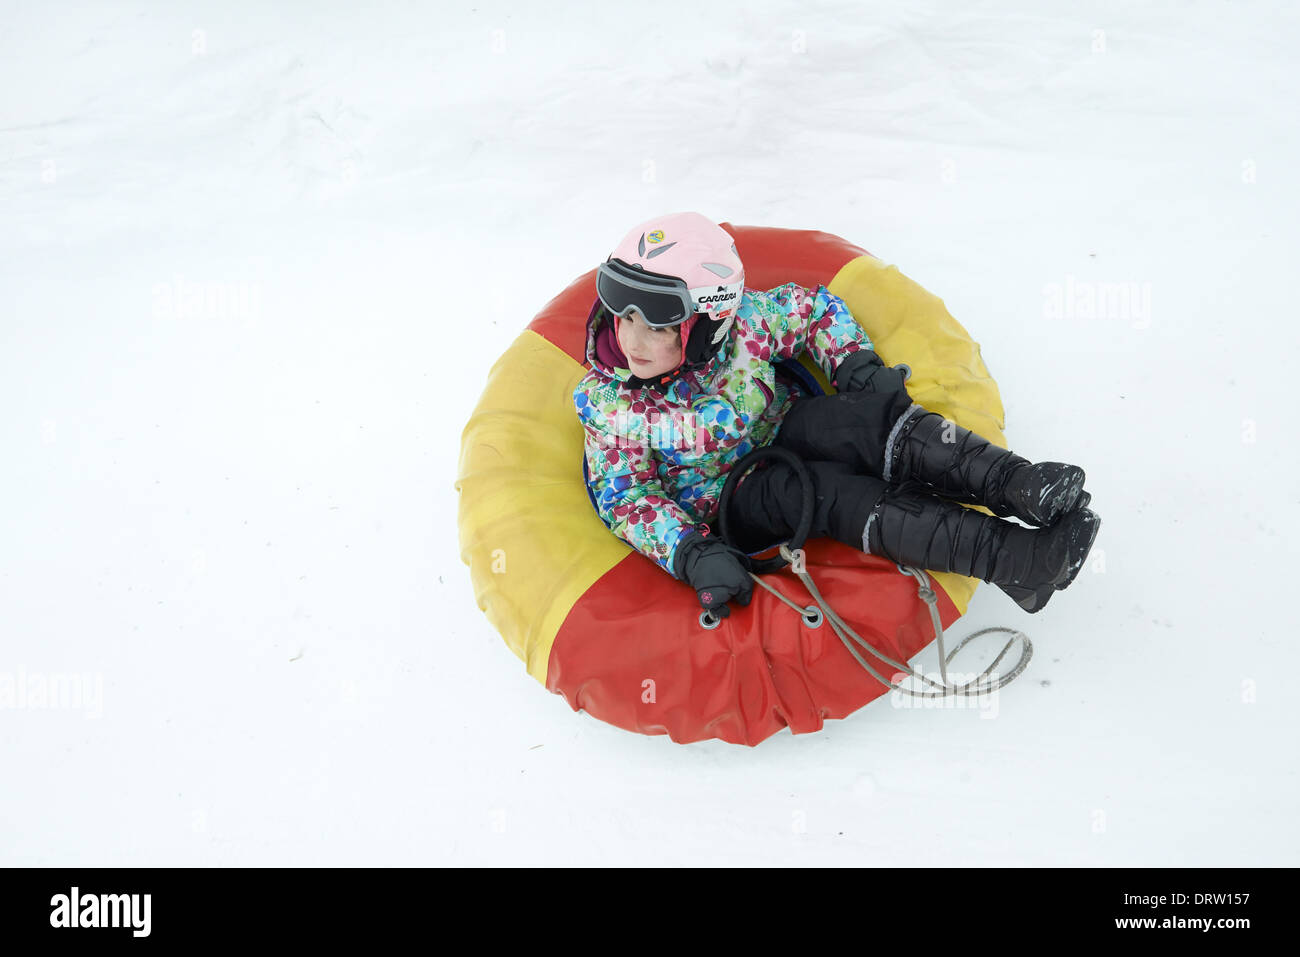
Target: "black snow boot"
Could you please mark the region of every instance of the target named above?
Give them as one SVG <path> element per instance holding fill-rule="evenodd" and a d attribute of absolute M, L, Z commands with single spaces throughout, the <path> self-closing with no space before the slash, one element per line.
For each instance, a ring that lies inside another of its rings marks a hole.
<path fill-rule="evenodd" d="M 1031 529 L 984 514 L 940 498 L 911 482 L 886 491 L 870 513 L 863 534 L 864 550 L 900 564 L 975 577 L 1003 588 L 1024 609 L 1032 613 L 1044 606 L 1059 584 L 1064 587 L 1078 570 L 1096 533 L 1095 527 L 1088 536 L 1082 526 L 1094 526 L 1093 513 L 1081 509 L 1048 528 Z"/>
<path fill-rule="evenodd" d="M 916 404 L 897 423 L 887 445 L 884 478 L 900 484 L 911 479 L 918 480 L 953 501 L 983 505 L 999 517 L 1014 517 L 1034 526 L 1050 526 L 1064 514 L 1086 506 L 1092 500 L 1083 487 L 1086 473 L 1077 466 L 1056 462 L 1033 463 Z"/>
<path fill-rule="evenodd" d="M 1031 613 L 1039 611 L 1055 593 L 1068 587 L 1077 576 L 1095 540 L 1100 527 L 1100 517 L 1090 510 L 1080 507 L 1062 517 L 1057 523 L 1067 540 L 1068 559 L 1065 574 L 1061 580 L 1052 584 L 1042 584 L 1035 588 L 1007 584 L 998 586 L 1023 609 Z"/>

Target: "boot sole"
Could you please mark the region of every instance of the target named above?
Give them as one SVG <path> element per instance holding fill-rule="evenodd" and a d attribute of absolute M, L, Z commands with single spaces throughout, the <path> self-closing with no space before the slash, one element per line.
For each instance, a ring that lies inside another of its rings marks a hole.
<path fill-rule="evenodd" d="M 1047 517 L 1043 525 L 1053 524 L 1066 514 L 1077 510 L 1088 503 L 1080 501 L 1081 496 L 1088 494 L 1082 492 L 1086 476 L 1081 468 L 1076 475 L 1064 483 L 1061 488 L 1048 494 L 1043 504 Z M 1090 494 L 1086 499 L 1090 502 Z"/>
<path fill-rule="evenodd" d="M 1013 517 L 1033 527 L 1045 527 L 1053 525 L 1067 514 L 1085 507 L 1091 500 L 1090 494 L 1082 490 L 1087 476 L 1081 468 L 1076 473 L 1056 486 L 1047 486 L 1043 491 L 1043 498 L 1036 503 L 1027 501 L 1018 506 L 1004 500 L 988 507 L 997 517 L 1008 518 Z"/>
<path fill-rule="evenodd" d="M 1032 614 L 1041 610 L 1055 593 L 1053 585 L 1044 585 L 1034 589 L 1013 585 L 999 585 L 998 587 L 1014 600 L 1017 605 L 1025 611 Z"/>
<path fill-rule="evenodd" d="M 1100 529 L 1100 516 L 1085 507 L 1072 514 L 1083 513 L 1086 517 L 1080 521 L 1077 531 L 1071 538 L 1068 551 L 1071 558 L 1067 564 L 1065 576 L 1061 582 L 1055 584 L 1055 591 L 1064 590 L 1074 581 L 1083 566 Z"/>

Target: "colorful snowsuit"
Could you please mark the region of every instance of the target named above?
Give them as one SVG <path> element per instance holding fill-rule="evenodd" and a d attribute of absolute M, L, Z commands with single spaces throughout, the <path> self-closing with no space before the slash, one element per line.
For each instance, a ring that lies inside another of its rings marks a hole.
<path fill-rule="evenodd" d="M 698 525 L 715 519 L 721 490 L 732 467 L 752 450 L 771 444 L 797 395 L 776 374 L 776 362 L 808 353 L 830 379 L 844 357 L 873 345 L 844 302 L 820 285 L 811 291 L 792 282 L 766 292 L 746 289 L 734 323 L 708 363 L 677 378 L 662 393 L 649 386 L 632 386 L 633 375 L 616 339 L 609 312 L 597 301 L 588 320 L 586 356 L 591 368 L 572 393 L 584 430 L 588 482 L 601 518 L 614 533 L 672 574 L 675 549 L 680 539 Z"/>

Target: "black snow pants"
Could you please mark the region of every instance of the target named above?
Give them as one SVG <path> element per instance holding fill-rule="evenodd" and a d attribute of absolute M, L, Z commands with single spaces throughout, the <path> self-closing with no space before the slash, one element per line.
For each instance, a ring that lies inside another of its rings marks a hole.
<path fill-rule="evenodd" d="M 905 390 L 892 392 L 852 392 L 800 397 L 793 402 L 772 444 L 793 451 L 806 465 L 814 484 L 815 511 L 809 538 L 827 537 L 865 551 L 864 528 L 870 512 L 890 485 L 883 479 L 885 449 L 895 424 L 914 402 Z M 735 487 L 728 513 L 729 530 L 734 544 L 749 555 L 791 538 L 800 516 L 802 497 L 799 478 L 785 462 L 768 460 L 754 467 Z"/>

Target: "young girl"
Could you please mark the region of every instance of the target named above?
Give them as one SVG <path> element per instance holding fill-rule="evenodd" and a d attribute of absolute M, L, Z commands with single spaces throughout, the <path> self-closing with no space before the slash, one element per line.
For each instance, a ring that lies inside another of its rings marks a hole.
<path fill-rule="evenodd" d="M 885 366 L 844 303 L 821 285 L 812 291 L 792 282 L 764 292 L 744 287 L 744 268 L 730 234 L 697 212 L 660 216 L 633 228 L 597 272 L 597 297 L 588 320 L 586 356 L 591 368 L 572 393 L 584 430 L 588 483 L 601 518 L 614 533 L 696 590 L 702 607 L 725 617 L 728 599 L 749 604 L 753 583 L 740 555 L 712 534 L 721 491 L 731 468 L 752 450 L 774 443 L 800 455 L 814 480 L 816 509 L 809 538 L 828 537 L 901 564 L 972 576 L 997 585 L 1032 614 L 1076 578 L 1100 527 L 1079 467 L 1057 462 L 1030 463 L 912 402 L 901 370 Z M 791 469 L 765 462 L 738 483 L 728 515 L 738 547 L 749 555 L 792 537 L 801 507 L 801 485 Z M 830 396 L 809 396 L 776 364 L 808 353 L 838 390 Z M 957 502 L 984 504 L 997 518 L 964 507 Z M 1002 520 L 1016 517 L 1036 528 Z"/>

